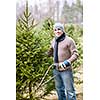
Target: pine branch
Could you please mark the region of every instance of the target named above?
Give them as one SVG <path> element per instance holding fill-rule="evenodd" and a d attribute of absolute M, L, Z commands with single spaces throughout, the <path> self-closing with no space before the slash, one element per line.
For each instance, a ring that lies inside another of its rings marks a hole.
<path fill-rule="evenodd" d="M 49 66 L 47 70 L 42 79 L 40 83 L 37 87 L 35 91 L 36 92 L 41 86 L 46 76 L 53 65 L 53 64 Z"/>

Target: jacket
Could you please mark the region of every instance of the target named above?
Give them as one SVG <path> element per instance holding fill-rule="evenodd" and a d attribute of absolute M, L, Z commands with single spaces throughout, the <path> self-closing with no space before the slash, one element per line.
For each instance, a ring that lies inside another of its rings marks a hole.
<path fill-rule="evenodd" d="M 59 63 L 64 61 L 67 60 L 71 63 L 75 61 L 78 57 L 78 53 L 76 48 L 75 41 L 70 37 L 66 36 L 64 40 L 60 42 L 59 41 L 58 48 L 58 59 Z M 53 56 L 54 46 L 55 42 L 55 38 L 51 41 L 51 45 L 50 48 L 48 52 L 48 56 Z"/>

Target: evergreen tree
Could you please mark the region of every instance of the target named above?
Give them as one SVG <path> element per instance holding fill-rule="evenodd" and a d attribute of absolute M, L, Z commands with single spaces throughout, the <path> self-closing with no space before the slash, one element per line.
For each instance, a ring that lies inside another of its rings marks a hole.
<path fill-rule="evenodd" d="M 77 0 L 75 8 L 77 17 L 78 24 L 79 22 L 80 24 L 83 20 L 83 6 L 80 0 Z"/>
<path fill-rule="evenodd" d="M 49 39 L 50 36 L 42 31 L 38 31 L 37 28 L 35 30 L 35 26 L 38 25 L 34 23 L 34 19 L 31 16 L 31 12 L 29 12 L 28 6 L 28 2 L 26 2 L 26 8 L 22 17 L 19 17 L 19 19 L 16 26 L 16 99 L 19 100 L 24 100 L 22 99 L 29 100 L 36 100 L 40 97 L 37 94 L 38 90 L 37 92 L 33 91 L 36 89 L 48 67 L 52 62 L 51 58 L 48 58 L 46 54 L 45 53 L 47 50 L 49 46 L 49 42 L 47 41 L 51 41 Z M 47 87 L 46 89 L 43 93 L 45 94 L 50 92 L 50 89 L 49 91 Z M 45 80 L 49 80 L 47 79 L 51 77 L 51 75 L 52 75 L 50 71 L 49 74 L 48 72 L 49 76 L 46 77 Z M 52 22 L 50 21 L 49 20 L 50 26 L 52 26 Z M 39 88 L 41 89 L 40 86 Z"/>
<path fill-rule="evenodd" d="M 81 23 L 83 19 L 83 7 L 80 0 L 77 0 L 76 4 L 74 3 L 72 3 L 72 6 L 69 6 L 66 0 L 65 0 L 62 11 L 62 15 L 61 15 L 64 23 Z"/>
<path fill-rule="evenodd" d="M 43 76 L 43 72 L 44 73 L 46 69 L 45 66 L 47 66 L 50 64 L 46 63 L 47 59 L 46 55 L 44 55 L 45 48 L 44 50 L 44 44 L 41 38 L 35 30 L 34 27 L 35 29 L 36 23 L 35 25 L 34 20 L 31 16 L 31 14 L 28 9 L 28 0 L 26 3 L 26 8 L 23 17 L 20 17 L 17 23 L 16 28 L 16 98 L 17 100 L 28 99 L 29 97 L 29 100 L 35 100 L 36 96 L 34 93 L 34 90 L 40 81 Z"/>

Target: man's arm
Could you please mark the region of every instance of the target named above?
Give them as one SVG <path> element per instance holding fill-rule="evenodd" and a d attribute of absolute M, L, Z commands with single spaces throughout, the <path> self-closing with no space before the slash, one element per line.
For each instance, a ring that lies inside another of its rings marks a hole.
<path fill-rule="evenodd" d="M 69 48 L 71 55 L 71 57 L 63 62 L 59 63 L 60 68 L 61 67 L 60 71 L 61 70 L 65 69 L 66 71 L 66 67 L 67 68 L 72 65 L 70 64 L 75 61 L 78 57 L 78 53 L 76 47 L 74 40 L 71 39 L 70 42 Z"/>
<path fill-rule="evenodd" d="M 79 55 L 77 51 L 76 46 L 74 40 L 71 39 L 70 44 L 70 48 L 69 48 L 71 53 L 71 57 L 67 60 L 71 63 L 74 62 L 78 57 Z"/>
<path fill-rule="evenodd" d="M 50 58 L 51 55 L 53 58 L 53 45 L 54 39 L 49 43 L 51 44 L 49 50 L 48 49 L 47 54 Z"/>
<path fill-rule="evenodd" d="M 47 53 L 47 55 L 50 56 L 48 57 L 53 56 L 53 49 L 54 48 L 50 47 Z"/>

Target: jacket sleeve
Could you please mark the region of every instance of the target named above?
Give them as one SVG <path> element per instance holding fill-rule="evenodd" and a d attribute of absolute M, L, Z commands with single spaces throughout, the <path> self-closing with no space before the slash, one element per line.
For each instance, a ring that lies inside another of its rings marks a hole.
<path fill-rule="evenodd" d="M 51 45 L 48 51 L 47 50 L 47 54 L 50 58 L 51 55 L 53 58 L 53 44 L 52 46 L 53 41 L 52 39 L 51 44 Z"/>
<path fill-rule="evenodd" d="M 79 56 L 75 43 L 73 39 L 72 40 L 71 38 L 70 43 L 69 49 L 71 53 L 71 57 L 67 60 L 71 63 L 74 62 L 78 57 Z"/>
<path fill-rule="evenodd" d="M 48 57 L 53 56 L 53 49 L 54 48 L 50 47 L 47 53 L 47 55 L 50 56 Z"/>

